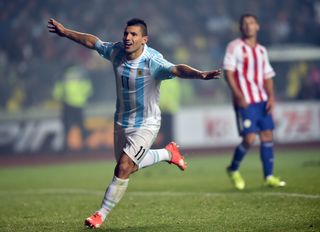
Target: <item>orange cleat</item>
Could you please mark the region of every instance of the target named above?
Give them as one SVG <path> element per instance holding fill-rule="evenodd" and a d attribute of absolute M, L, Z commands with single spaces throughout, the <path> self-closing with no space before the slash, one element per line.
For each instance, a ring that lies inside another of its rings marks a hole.
<path fill-rule="evenodd" d="M 171 153 L 171 160 L 169 161 L 168 162 L 175 165 L 180 169 L 183 171 L 187 168 L 186 162 L 184 161 L 184 157 L 181 155 L 177 145 L 175 142 L 171 142 L 164 148 L 167 150 Z"/>
<path fill-rule="evenodd" d="M 93 229 L 98 228 L 100 227 L 103 222 L 103 220 L 101 214 L 98 212 L 95 213 L 91 216 L 86 219 L 84 224 L 88 227 Z"/>

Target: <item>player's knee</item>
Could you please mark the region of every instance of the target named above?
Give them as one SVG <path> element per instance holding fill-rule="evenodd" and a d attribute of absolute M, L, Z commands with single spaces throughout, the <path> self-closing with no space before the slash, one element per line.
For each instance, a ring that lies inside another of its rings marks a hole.
<path fill-rule="evenodd" d="M 116 173 L 115 173 L 119 178 L 123 178 L 125 179 L 129 177 L 131 173 L 135 172 L 135 166 L 136 166 L 132 160 L 128 159 L 120 159 L 117 165 L 116 169 Z"/>
<path fill-rule="evenodd" d="M 273 134 L 271 130 L 267 130 L 269 131 L 264 131 L 260 133 L 260 138 L 262 142 L 266 142 L 273 141 Z"/>
<path fill-rule="evenodd" d="M 247 135 L 249 136 L 245 136 L 243 140 L 243 143 L 244 145 L 247 149 L 251 147 L 254 143 L 256 139 L 256 136 L 254 135 Z"/>
<path fill-rule="evenodd" d="M 131 172 L 131 165 L 127 162 L 121 162 L 118 166 L 119 172 L 125 174 L 130 174 Z"/>

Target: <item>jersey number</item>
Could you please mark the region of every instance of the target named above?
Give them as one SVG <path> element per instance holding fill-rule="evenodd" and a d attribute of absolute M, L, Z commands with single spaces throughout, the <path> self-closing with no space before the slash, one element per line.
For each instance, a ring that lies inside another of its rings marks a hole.
<path fill-rule="evenodd" d="M 144 150 L 143 146 L 140 146 L 140 148 L 138 152 L 135 156 L 136 159 L 139 160 L 142 158 L 144 153 L 145 153 L 145 148 Z"/>

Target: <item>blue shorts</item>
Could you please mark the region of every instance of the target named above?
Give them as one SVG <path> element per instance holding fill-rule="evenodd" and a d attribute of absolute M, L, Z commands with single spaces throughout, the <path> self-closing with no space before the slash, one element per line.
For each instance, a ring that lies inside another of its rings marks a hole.
<path fill-rule="evenodd" d="M 249 104 L 249 105 L 246 109 L 239 107 L 235 107 L 236 116 L 237 120 L 237 124 L 239 135 L 243 136 L 248 134 L 251 133 L 256 133 L 260 131 L 271 130 L 275 129 L 274 128 L 274 122 L 272 116 L 273 115 L 268 114 L 266 108 L 266 102 L 259 102 L 261 103 L 257 103 Z"/>

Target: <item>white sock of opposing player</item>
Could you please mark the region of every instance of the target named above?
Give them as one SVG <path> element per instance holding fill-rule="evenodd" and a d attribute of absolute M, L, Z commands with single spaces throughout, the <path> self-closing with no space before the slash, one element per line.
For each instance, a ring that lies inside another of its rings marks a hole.
<path fill-rule="evenodd" d="M 147 167 L 157 163 L 161 161 L 170 161 L 171 159 L 171 154 L 168 150 L 164 149 L 151 149 L 153 150 L 149 150 L 148 152 L 140 163 L 139 165 L 139 169 Z"/>
<path fill-rule="evenodd" d="M 115 206 L 121 199 L 126 191 L 126 190 L 128 186 L 129 179 L 121 179 L 115 176 L 114 176 L 112 181 L 110 185 L 108 187 L 105 193 L 104 198 L 102 202 L 101 209 L 97 211 L 102 215 L 104 221 L 106 217 Z"/>

